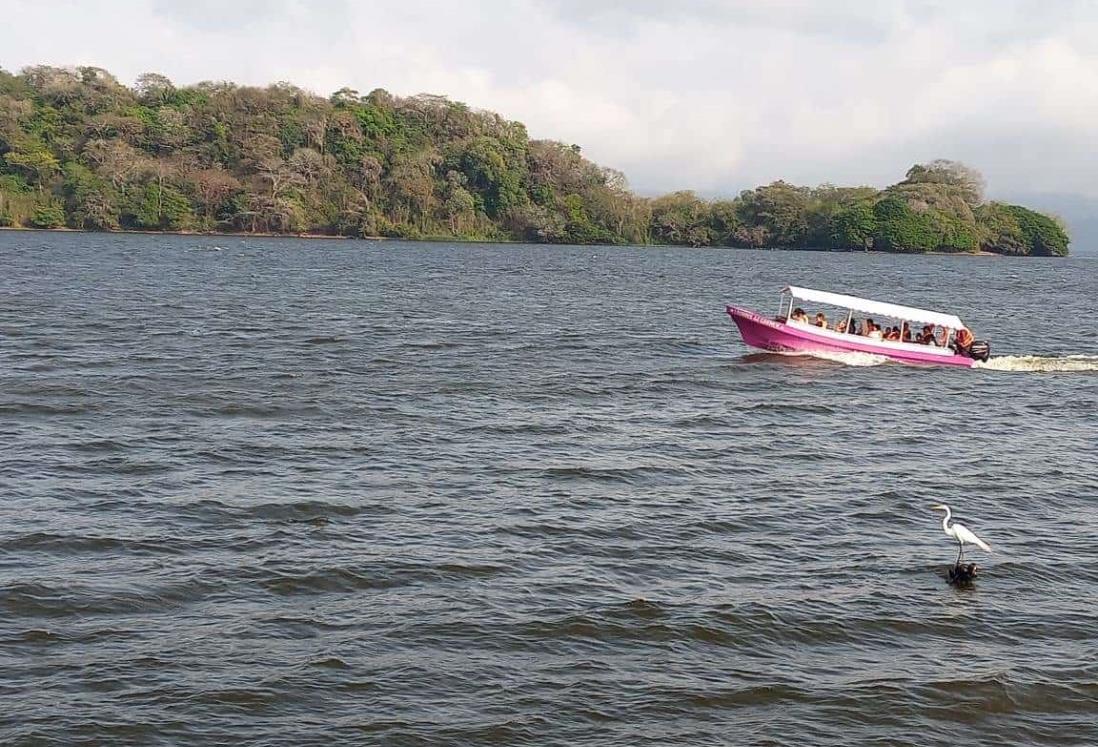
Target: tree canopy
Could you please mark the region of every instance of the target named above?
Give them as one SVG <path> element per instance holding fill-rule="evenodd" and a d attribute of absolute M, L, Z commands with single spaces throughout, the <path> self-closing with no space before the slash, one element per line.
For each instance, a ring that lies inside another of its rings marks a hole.
<path fill-rule="evenodd" d="M 1066 255 L 1069 239 L 1058 221 L 1022 207 L 984 201 L 982 176 L 964 164 L 941 160 L 911 166 L 903 180 L 881 191 L 872 187 L 798 186 L 780 181 L 745 191 L 733 199 L 705 200 L 688 191 L 648 199 L 631 192 L 622 173 L 592 164 L 575 144 L 530 139 L 523 124 L 435 95 L 397 97 L 379 88 L 365 95 L 346 87 L 324 99 L 285 82 L 261 88 L 210 82 L 181 87 L 157 72 L 142 74 L 131 89 L 101 68 L 32 66 L 15 75 L 0 69 L 0 226 L 102 230 L 222 231 L 527 241 L 557 243 L 680 244 L 707 246 L 970 252 L 981 250 L 1018 255 Z"/>

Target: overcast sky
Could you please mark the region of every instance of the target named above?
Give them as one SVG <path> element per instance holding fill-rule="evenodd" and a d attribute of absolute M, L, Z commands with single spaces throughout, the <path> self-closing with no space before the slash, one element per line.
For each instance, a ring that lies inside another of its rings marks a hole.
<path fill-rule="evenodd" d="M 857 2 L 790 0 L 528 0 L 355 2 L 351 0 L 121 0 L 117 2 L 51 2 L 44 0 L 0 0 L 6 23 L 0 33 L 0 66 L 13 71 L 33 63 L 106 67 L 129 85 L 144 71 L 162 72 L 180 84 L 212 79 L 258 84 L 286 80 L 326 96 L 346 84 L 365 93 L 379 86 L 397 94 L 437 93 L 523 121 L 533 135 L 577 143 L 598 163 L 622 169 L 636 189 L 648 194 L 686 188 L 719 195 L 780 178 L 798 183 L 885 184 L 899 180 L 912 162 L 940 157 L 963 160 L 986 174 L 992 196 L 1054 191 L 1098 198 L 1098 3 L 1067 0 L 868 0 Z"/>

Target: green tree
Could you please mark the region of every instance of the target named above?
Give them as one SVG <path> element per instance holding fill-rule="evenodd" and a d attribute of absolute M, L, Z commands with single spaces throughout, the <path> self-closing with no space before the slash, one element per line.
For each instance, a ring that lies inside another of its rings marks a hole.
<path fill-rule="evenodd" d="M 135 194 L 128 207 L 128 212 L 134 227 L 152 230 L 179 230 L 189 228 L 193 219 L 192 209 L 185 195 L 171 185 L 150 181 L 140 191 Z"/>
<path fill-rule="evenodd" d="M 129 188 L 154 169 L 152 160 L 147 154 L 120 140 L 93 140 L 86 144 L 82 154 L 84 161 L 100 175 L 107 179 L 125 200 Z"/>
<path fill-rule="evenodd" d="M 923 252 L 932 251 L 938 247 L 938 236 L 926 215 L 915 212 L 900 198 L 892 196 L 881 200 L 876 204 L 873 211 L 877 229 L 874 238 L 874 246 L 888 251 L 905 252 Z"/>
<path fill-rule="evenodd" d="M 148 72 L 138 76 L 134 92 L 143 105 L 156 107 L 172 102 L 177 89 L 170 79 L 163 75 L 156 73 Z"/>
<path fill-rule="evenodd" d="M 30 222 L 34 228 L 45 229 L 49 229 L 62 227 L 65 223 L 65 215 L 64 210 L 61 204 L 53 200 L 48 200 L 38 205 L 35 209 Z"/>
<path fill-rule="evenodd" d="M 708 225 L 711 239 L 713 244 L 723 246 L 734 246 L 737 242 L 737 233 L 741 228 L 742 224 L 739 217 L 737 203 L 732 200 L 716 200 L 709 204 L 709 218 Z"/>
<path fill-rule="evenodd" d="M 983 177 L 963 164 L 941 160 L 913 165 L 903 180 L 882 191 L 864 187 L 798 186 L 780 181 L 749 190 L 734 199 L 705 200 L 685 191 L 651 199 L 632 193 L 622 173 L 591 162 L 578 145 L 549 140 L 531 140 L 523 124 L 434 94 L 400 97 L 377 88 L 365 96 L 349 88 L 321 98 L 286 82 L 258 87 L 215 81 L 180 87 L 162 75 L 147 72 L 131 90 L 102 68 L 31 66 L 14 75 L 0 69 L 0 220 L 17 225 L 54 225 L 60 204 L 64 224 L 89 228 L 141 227 L 149 230 L 212 229 L 471 238 L 594 243 L 665 243 L 788 248 L 867 245 L 889 251 L 970 251 L 978 247 L 1020 254 L 1066 253 L 1068 237 L 1054 219 L 1017 207 L 983 203 Z"/>
<path fill-rule="evenodd" d="M 439 162 L 438 154 L 431 149 L 414 155 L 400 158 L 390 171 L 389 180 L 396 223 L 414 223 L 421 231 L 436 203 L 434 172 Z"/>
<path fill-rule="evenodd" d="M 793 186 L 781 180 L 740 194 L 739 211 L 743 223 L 749 226 L 758 226 L 765 228 L 775 246 L 799 247 L 807 245 L 808 233 L 808 210 L 810 191 L 804 188 Z"/>
<path fill-rule="evenodd" d="M 1021 253 L 1042 256 L 1063 256 L 1067 254 L 1070 239 L 1063 227 L 1053 218 L 1017 205 L 996 204 L 995 210 L 1003 224 L 1015 229 L 1010 243 L 1014 243 L 1016 237 L 1020 234 L 1020 245 L 1025 249 Z M 1008 247 L 1001 234 L 998 238 L 1001 243 L 988 243 L 984 245 L 990 250 L 1004 252 Z"/>
<path fill-rule="evenodd" d="M 841 210 L 835 215 L 831 222 L 831 233 L 832 245 L 838 248 L 863 250 L 873 246 L 873 239 L 878 230 L 877 215 L 872 205 L 863 202 L 852 205 Z M 882 209 L 887 212 L 889 205 Z"/>
<path fill-rule="evenodd" d="M 709 223 L 711 218 L 709 206 L 690 191 L 679 191 L 653 200 L 651 204 L 651 238 L 657 243 L 698 246 L 709 246 L 713 238 Z"/>
<path fill-rule="evenodd" d="M 112 230 L 119 228 L 119 208 L 117 202 L 117 196 L 109 182 L 98 176 L 85 166 L 75 162 L 69 162 L 64 165 L 64 181 L 65 209 L 70 218 L 71 225 L 75 227 L 96 230 Z"/>
<path fill-rule="evenodd" d="M 446 195 L 443 207 L 452 234 L 461 235 L 464 229 L 475 217 L 475 201 L 471 193 L 465 189 L 466 178 L 458 172 L 450 171 L 447 175 Z"/>
<path fill-rule="evenodd" d="M 37 187 L 39 191 L 43 191 L 45 187 L 60 169 L 60 163 L 58 159 L 43 142 L 35 138 L 29 138 L 17 144 L 3 156 L 8 165 L 15 168 L 29 177 Z"/>
<path fill-rule="evenodd" d="M 960 162 L 943 159 L 938 159 L 925 164 L 916 164 L 908 170 L 905 181 L 900 184 L 933 184 L 944 185 L 956 188 L 967 203 L 973 206 L 980 204 L 983 200 L 984 184 L 983 176 L 976 170 Z"/>
<path fill-rule="evenodd" d="M 512 208 L 524 204 L 522 162 L 509 160 L 507 148 L 494 138 L 483 136 L 462 144 L 451 157 L 446 160 L 447 165 L 465 176 L 470 189 L 482 195 L 486 214 L 494 218 Z"/>

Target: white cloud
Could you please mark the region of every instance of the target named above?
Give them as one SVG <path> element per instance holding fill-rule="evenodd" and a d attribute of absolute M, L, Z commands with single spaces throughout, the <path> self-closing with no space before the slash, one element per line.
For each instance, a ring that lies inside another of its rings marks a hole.
<path fill-rule="evenodd" d="M 28 64 L 96 64 L 131 82 L 141 71 L 158 70 L 181 82 L 223 78 L 254 85 L 284 79 L 325 94 L 347 85 L 364 92 L 380 86 L 399 94 L 441 93 L 525 122 L 533 135 L 578 143 L 598 162 L 621 169 L 646 193 L 684 188 L 727 193 L 778 177 L 800 182 L 885 183 L 897 179 L 913 161 L 941 156 L 965 160 L 986 173 L 991 193 L 1036 188 L 1098 196 L 1090 166 L 1098 155 L 1098 10 L 1087 3 L 891 0 L 823 4 L 804 0 L 687 0 L 675 4 L 646 0 L 626 4 L 585 0 L 495 0 L 476 4 L 406 0 L 400 3 L 284 0 L 280 2 L 176 2 L 157 0 L 87 3 L 8 1 L 4 16 L 22 18 L 21 27 L 49 29 L 47 34 L 0 33 L 0 64 L 15 69 Z"/>

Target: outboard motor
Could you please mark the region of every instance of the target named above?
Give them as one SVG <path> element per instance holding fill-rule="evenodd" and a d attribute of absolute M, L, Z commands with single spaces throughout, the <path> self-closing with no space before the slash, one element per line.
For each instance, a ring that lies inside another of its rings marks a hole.
<path fill-rule="evenodd" d="M 967 349 L 962 350 L 963 354 L 977 361 L 987 361 L 990 356 L 990 346 L 989 342 L 980 340 L 974 340 Z"/>
<path fill-rule="evenodd" d="M 951 344 L 952 349 L 957 353 L 968 357 L 977 361 L 987 361 L 990 355 L 990 344 L 986 341 L 982 341 L 974 340 L 972 333 L 966 328 L 960 328 L 957 331 Z"/>

